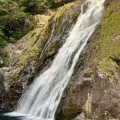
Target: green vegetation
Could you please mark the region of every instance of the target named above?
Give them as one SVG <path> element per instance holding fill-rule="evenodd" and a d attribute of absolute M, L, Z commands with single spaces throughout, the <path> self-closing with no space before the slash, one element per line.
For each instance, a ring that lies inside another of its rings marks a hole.
<path fill-rule="evenodd" d="M 28 44 L 27 48 L 22 48 L 24 47 L 20 48 L 23 50 L 23 54 L 20 56 L 19 61 L 16 65 L 16 66 L 20 67 L 18 66 L 24 65 L 24 66 L 28 65 L 29 62 L 33 60 L 37 59 L 37 57 L 39 53 L 40 49 L 36 42 L 38 41 L 36 40 L 40 39 L 38 37 L 40 33 L 41 32 L 39 28 L 37 29 L 36 29 L 32 31 L 25 36 L 20 40 L 20 44 L 25 41 L 26 41 L 27 37 L 29 36 Z"/>
<path fill-rule="evenodd" d="M 14 41 L 19 39 L 25 35 L 27 33 L 34 28 L 35 24 L 35 21 L 33 16 L 28 13 L 24 12 L 16 1 L 12 0 L 0 0 L 0 46 L 4 46 L 7 42 L 14 42 Z"/>
<path fill-rule="evenodd" d="M 45 0 L 19 0 L 19 2 L 18 2 L 23 11 L 28 12 L 32 14 L 37 14 L 45 12 L 47 8 L 45 4 Z"/>
<path fill-rule="evenodd" d="M 98 34 L 95 40 L 95 47 L 97 55 L 95 53 L 94 56 L 94 66 L 96 62 L 96 64 L 99 64 L 98 68 L 99 68 L 104 75 L 111 81 L 113 80 L 115 75 L 115 71 L 119 71 L 120 67 L 119 60 L 120 62 L 120 11 L 120 2 L 115 3 L 113 4 L 108 2 L 109 4 L 103 16 L 100 28 L 99 29 Z"/>
<path fill-rule="evenodd" d="M 2 51 L 4 51 L 4 46 L 8 43 L 12 42 L 13 43 L 15 42 L 24 36 L 29 32 L 35 28 L 37 20 L 36 22 L 34 15 L 39 14 L 44 14 L 48 9 L 57 10 L 58 7 L 64 4 L 73 1 L 71 0 L 60 0 L 62 1 L 54 0 L 0 0 L 0 50 L 1 48 L 0 58 L 2 58 L 5 63 L 6 55 L 8 54 L 2 55 Z M 33 54 L 29 55 L 32 56 L 33 56 Z M 36 51 L 35 49 L 34 51 Z"/>
<path fill-rule="evenodd" d="M 34 17 L 34 16 L 29 13 L 23 11 L 22 8 L 23 7 L 20 7 L 17 1 L 13 0 L 0 0 L 0 57 L 3 61 L 3 62 L 5 65 L 8 64 L 8 56 L 6 52 L 4 52 L 4 47 L 7 43 L 12 42 L 14 42 L 22 37 L 34 28 L 36 24 Z"/>
<path fill-rule="evenodd" d="M 7 52 L 2 49 L 0 49 L 0 60 L 4 61 L 3 62 L 3 65 L 8 65 L 9 61 L 9 58 Z"/>
<path fill-rule="evenodd" d="M 61 0 L 60 2 L 56 0 L 0 0 L 0 46 L 4 46 L 7 42 L 14 42 L 22 37 L 34 28 L 36 24 L 35 20 L 33 15 L 39 14 L 43 14 L 45 12 L 49 9 L 55 9 L 55 8 L 64 4 L 73 0 Z"/>
<path fill-rule="evenodd" d="M 65 30 L 69 27 L 75 22 L 77 14 L 80 14 L 79 13 L 75 7 L 79 2 L 75 3 L 70 3 L 66 5 L 64 5 L 63 9 L 59 8 L 57 12 L 52 16 L 42 29 L 41 31 L 40 28 L 37 28 L 32 31 L 24 37 L 23 36 L 22 41 L 20 39 L 20 43 L 21 42 L 26 40 L 28 35 L 29 36 L 29 40 L 28 45 L 26 50 L 24 51 L 23 52 L 18 61 L 16 64 L 16 67 L 23 66 L 27 66 L 30 62 L 30 61 L 34 60 L 38 60 L 42 50 L 44 49 L 44 47 L 51 35 L 51 32 L 54 28 L 55 33 L 54 34 L 58 33 L 59 34 L 64 35 Z M 58 40 L 57 42 L 53 42 L 46 48 L 47 50 L 44 56 L 45 61 L 46 60 L 49 59 L 49 55 L 48 55 L 50 52 L 57 51 L 60 46 L 62 45 L 63 41 L 59 42 Z M 63 22 L 64 18 L 66 18 L 66 21 Z M 75 13 L 77 13 L 76 15 L 72 14 Z M 53 20 L 55 21 L 53 24 Z M 61 26 L 58 25 L 61 24 Z"/>

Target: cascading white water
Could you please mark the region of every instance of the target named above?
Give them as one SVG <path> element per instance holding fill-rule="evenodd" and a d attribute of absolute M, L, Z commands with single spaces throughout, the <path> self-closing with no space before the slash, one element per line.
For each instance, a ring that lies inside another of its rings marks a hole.
<path fill-rule="evenodd" d="M 64 44 L 61 48 L 53 61 L 53 62 L 50 68 L 41 75 L 36 78 L 33 83 L 27 91 L 22 97 L 19 101 L 19 103 L 16 111 L 15 112 L 26 115 L 29 114 L 33 116 L 37 117 L 41 120 L 47 120 L 49 119 L 54 120 L 55 116 L 55 113 L 60 102 L 65 89 L 70 81 L 72 74 L 73 74 L 75 65 L 78 60 L 81 53 L 87 42 L 96 29 L 100 22 L 101 18 L 104 8 L 104 1 L 106 0 L 86 0 L 85 4 L 82 5 L 81 9 L 81 13 L 77 21 L 69 35 L 69 36 Z"/>

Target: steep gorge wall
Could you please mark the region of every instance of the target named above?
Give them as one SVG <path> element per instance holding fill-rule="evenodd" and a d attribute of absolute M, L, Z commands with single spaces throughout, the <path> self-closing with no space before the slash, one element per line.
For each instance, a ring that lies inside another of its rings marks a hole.
<path fill-rule="evenodd" d="M 62 119 L 69 120 L 77 116 L 76 120 L 84 118 L 96 120 L 113 119 L 118 120 L 120 117 L 120 51 L 119 47 L 120 43 L 120 25 L 119 27 L 120 21 L 120 1 L 118 0 L 112 0 L 110 1 L 106 1 L 106 9 L 104 14 L 100 25 L 97 31 L 93 37 L 88 43 L 86 47 L 83 51 L 82 55 L 81 55 L 77 65 L 76 64 L 76 69 L 75 74 L 72 79 L 74 81 L 70 88 L 69 89 L 67 95 L 63 101 L 62 102 L 61 112 L 59 114 L 60 118 L 57 119 L 64 120 Z"/>
<path fill-rule="evenodd" d="M 58 50 L 65 41 L 69 33 L 76 21 L 77 17 L 78 16 L 80 12 L 80 8 L 82 1 L 82 0 L 81 1 L 70 3 L 59 8 L 51 17 L 47 16 L 39 16 L 39 19 L 41 19 L 41 21 L 38 25 L 36 29 L 35 29 L 29 33 L 15 44 L 10 44 L 5 48 L 8 53 L 10 58 L 10 62 L 9 67 L 4 67 L 0 68 L 1 74 L 0 81 L 2 86 L 0 86 L 0 90 L 1 94 L 0 99 L 0 109 L 3 110 L 8 110 L 13 111 L 11 110 L 15 109 L 16 105 L 17 102 L 20 97 L 25 91 L 32 82 L 35 77 L 39 74 L 40 74 L 44 71 L 50 66 L 52 61 Z"/>
<path fill-rule="evenodd" d="M 120 90 L 120 51 L 119 47 L 120 43 L 120 8 L 120 4 L 119 0 L 106 0 L 106 9 L 102 19 L 102 21 L 97 31 L 93 36 L 84 49 L 77 63 L 76 68 L 73 75 L 71 84 L 68 89 L 66 97 L 61 101 L 61 105 L 58 111 L 58 120 L 69 120 L 74 119 L 77 115 L 79 120 L 81 116 L 87 118 L 96 120 L 113 119 L 120 119 L 120 94 L 119 96 Z M 54 57 L 57 53 L 59 49 L 66 39 L 76 20 L 80 12 L 80 7 L 83 1 L 80 1 L 68 4 L 58 9 L 57 13 L 52 16 L 48 21 L 42 24 L 32 31 L 27 35 L 20 40 L 15 45 L 11 45 L 7 46 L 8 51 L 11 57 L 10 67 L 6 68 L 0 68 L 0 110 L 13 110 L 16 106 L 16 104 L 21 95 L 32 82 L 34 77 L 46 70 L 50 66 L 52 61 Z M 46 21 L 49 17 L 44 20 L 42 21 Z M 11 54 L 10 49 L 12 52 Z"/>

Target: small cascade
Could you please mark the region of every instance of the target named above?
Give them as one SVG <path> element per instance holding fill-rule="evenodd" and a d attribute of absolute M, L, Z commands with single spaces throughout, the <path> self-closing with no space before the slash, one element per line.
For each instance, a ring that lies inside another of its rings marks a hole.
<path fill-rule="evenodd" d="M 50 68 L 41 75 L 37 77 L 29 88 L 19 101 L 17 108 L 14 112 L 13 114 L 17 114 L 17 115 L 21 114 L 25 116 L 30 115 L 35 117 L 39 120 L 54 120 L 56 111 L 57 111 L 58 106 L 62 98 L 64 91 L 68 85 L 70 81 L 75 68 L 76 63 L 78 60 L 81 53 L 87 42 L 95 31 L 100 22 L 102 14 L 104 10 L 104 4 L 105 0 L 86 0 L 84 4 L 81 7 L 81 13 L 79 16 L 77 21 L 69 35 L 64 44 L 61 48 L 53 61 L 53 62 Z"/>

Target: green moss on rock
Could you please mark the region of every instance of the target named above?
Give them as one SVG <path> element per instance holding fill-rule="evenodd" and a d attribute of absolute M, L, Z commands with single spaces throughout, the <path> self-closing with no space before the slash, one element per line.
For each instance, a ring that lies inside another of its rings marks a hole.
<path fill-rule="evenodd" d="M 79 13 L 77 8 L 76 10 L 76 5 L 77 7 L 78 3 L 80 4 L 80 2 L 73 2 L 63 6 L 64 7 L 60 7 L 56 13 L 54 13 L 42 29 L 41 31 L 39 28 L 38 28 L 32 32 L 31 32 L 25 37 L 20 41 L 24 41 L 25 39 L 29 39 L 29 40 L 28 44 L 27 49 L 21 48 L 24 49 L 23 53 L 20 57 L 20 59 L 17 63 L 16 65 L 19 66 L 23 65 L 26 66 L 28 65 L 30 61 L 34 60 L 38 60 L 40 55 L 41 54 L 42 54 L 44 49 L 46 49 L 47 45 L 46 45 L 49 40 L 51 36 L 56 37 L 59 35 L 61 36 L 65 34 L 65 30 L 73 24 L 76 20 L 76 17 Z M 46 52 L 46 53 L 45 57 L 48 53 L 49 52 L 54 52 L 52 51 L 56 50 L 56 43 L 55 41 L 51 43 L 48 48 L 51 51 Z M 58 41 L 59 47 L 57 49 L 62 45 L 60 41 L 60 44 Z"/>
<path fill-rule="evenodd" d="M 3 49 L 5 48 L 0 47 L 0 61 L 4 62 L 2 64 L 0 63 L 1 64 L 0 67 L 3 66 L 8 66 L 10 59 L 7 52 Z"/>
<path fill-rule="evenodd" d="M 101 72 L 111 81 L 113 80 L 115 75 L 114 71 L 117 71 L 120 67 L 116 61 L 115 59 L 120 60 L 120 48 L 119 50 L 120 42 L 120 9 L 120 2 L 116 1 L 117 0 L 113 0 L 111 1 L 107 1 L 107 7 L 102 19 L 101 24 L 97 33 L 97 35 L 94 42 L 94 49 L 95 51 L 93 55 L 93 65 L 98 65 L 98 70 L 99 68 Z"/>
<path fill-rule="evenodd" d="M 36 43 L 39 39 L 40 32 L 39 29 L 37 29 L 31 32 L 23 38 L 20 42 L 22 42 L 23 40 L 23 42 L 27 39 L 29 39 L 26 47 L 28 48 L 23 49 L 25 48 L 20 48 L 23 50 L 23 54 L 20 56 L 19 60 L 16 65 L 17 67 L 18 65 L 18 67 L 22 65 L 26 66 L 30 63 L 29 62 L 37 58 L 38 55 L 40 50 L 38 47 L 39 47 Z"/>
<path fill-rule="evenodd" d="M 10 76 L 10 77 L 12 80 L 16 80 L 19 76 L 19 74 L 15 72 L 16 73 L 12 73 Z"/>

